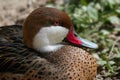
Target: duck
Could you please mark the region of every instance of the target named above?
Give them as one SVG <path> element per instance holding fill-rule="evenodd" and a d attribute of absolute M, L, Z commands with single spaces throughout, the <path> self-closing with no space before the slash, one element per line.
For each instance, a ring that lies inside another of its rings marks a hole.
<path fill-rule="evenodd" d="M 97 66 L 96 59 L 89 53 L 83 49 L 82 50 L 82 46 L 95 49 L 99 47 L 94 43 L 85 39 L 81 38 L 75 31 L 72 21 L 66 13 L 62 11 L 55 8 L 45 7 L 41 7 L 37 9 L 36 9 L 30 13 L 23 23 L 23 25 L 16 25 L 6 26 L 0 27 L 0 80 L 94 80 L 95 77 L 97 73 Z"/>

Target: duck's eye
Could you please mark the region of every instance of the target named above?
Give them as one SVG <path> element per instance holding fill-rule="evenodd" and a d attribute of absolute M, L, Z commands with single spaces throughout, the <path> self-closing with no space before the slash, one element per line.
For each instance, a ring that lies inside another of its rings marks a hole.
<path fill-rule="evenodd" d="M 57 22 L 56 20 L 54 23 L 55 26 L 58 26 L 59 24 L 58 20 Z"/>

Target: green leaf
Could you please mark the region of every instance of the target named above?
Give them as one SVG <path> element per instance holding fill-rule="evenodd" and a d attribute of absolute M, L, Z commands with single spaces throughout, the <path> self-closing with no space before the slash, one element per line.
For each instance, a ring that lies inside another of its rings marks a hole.
<path fill-rule="evenodd" d="M 101 29 L 101 33 L 104 35 L 107 35 L 111 33 L 107 30 L 103 29 L 102 31 Z"/>
<path fill-rule="evenodd" d="M 96 9 L 98 10 L 102 9 L 102 6 L 98 3 L 96 3 L 95 6 Z"/>
<path fill-rule="evenodd" d="M 96 62 L 98 63 L 97 64 L 102 66 L 108 63 L 106 62 L 108 61 L 101 60 Z"/>
<path fill-rule="evenodd" d="M 101 58 L 97 55 L 99 54 L 94 54 L 96 53 L 92 54 L 97 60 L 101 60 Z"/>
<path fill-rule="evenodd" d="M 83 5 L 87 5 L 87 1 L 85 0 L 80 0 L 80 3 Z"/>
<path fill-rule="evenodd" d="M 94 20 L 97 21 L 98 19 L 98 13 L 97 9 L 93 8 L 92 6 L 88 6 L 87 8 L 88 16 Z"/>
<path fill-rule="evenodd" d="M 109 71 L 113 73 L 114 72 L 113 68 L 110 64 L 109 62 L 106 64 L 106 68 L 107 67 Z"/>
<path fill-rule="evenodd" d="M 111 65 L 116 64 L 114 63 L 116 62 L 112 61 L 107 62 Z"/>
<path fill-rule="evenodd" d="M 116 0 L 107 0 L 109 4 L 110 5 L 114 5 L 116 2 Z"/>
<path fill-rule="evenodd" d="M 117 13 L 120 14 L 120 8 L 119 6 L 116 10 Z"/>
<path fill-rule="evenodd" d="M 120 24 L 120 19 L 116 16 L 111 16 L 107 18 L 109 19 L 108 20 L 113 24 Z"/>

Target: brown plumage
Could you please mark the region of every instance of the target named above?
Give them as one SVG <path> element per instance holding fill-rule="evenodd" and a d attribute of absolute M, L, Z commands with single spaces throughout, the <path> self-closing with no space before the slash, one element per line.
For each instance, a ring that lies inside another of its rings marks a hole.
<path fill-rule="evenodd" d="M 94 58 L 94 57 L 84 50 L 78 47 L 76 47 L 72 45 L 66 45 L 56 51 L 45 53 L 45 55 L 43 55 L 43 53 L 35 51 L 34 49 L 30 49 L 32 45 L 30 42 L 30 44 L 25 42 L 28 47 L 25 46 L 22 40 L 22 27 L 20 26 L 14 25 L 12 26 L 0 27 L 0 80 L 93 80 L 96 74 L 97 70 L 97 66 L 96 61 Z M 65 20 L 69 21 L 69 19 L 67 20 L 65 15 L 65 17 L 63 17 L 59 18 L 59 20 L 63 18 L 64 18 L 63 25 L 69 29 L 69 26 L 70 28 L 72 24 L 73 23 L 69 22 L 65 24 Z M 35 25 L 34 22 L 32 23 L 31 19 L 29 19 L 28 18 L 32 18 L 31 17 L 30 15 L 27 19 L 26 20 L 27 22 L 24 23 L 24 27 L 26 25 L 31 25 L 31 26 Z M 37 32 L 31 31 L 30 33 L 32 36 L 33 38 Z M 60 14 L 65 14 L 60 12 L 55 9 L 56 13 L 52 15 L 55 15 L 57 12 L 58 16 Z M 30 14 L 36 14 L 35 12 L 41 10 L 41 8 L 32 13 Z M 49 10 L 53 10 L 53 12 L 48 10 L 48 11 L 52 13 L 54 12 L 54 8 Z M 39 29 L 41 28 L 37 26 L 36 28 Z M 58 18 L 54 18 L 56 19 L 54 20 L 58 20 Z M 28 22 L 27 20 L 28 19 L 31 22 Z M 48 23 L 47 26 L 51 23 Z M 33 16 L 32 19 L 35 18 Z M 40 22 L 37 23 L 41 23 L 41 19 Z M 26 28 L 29 30 L 32 30 L 30 29 Z M 24 30 L 23 34 L 24 32 L 27 34 Z M 42 16 L 45 15 L 44 13 Z M 47 7 L 46 11 L 48 9 Z M 31 32 L 32 32 L 34 33 L 32 34 Z M 53 21 L 54 17 L 52 20 Z"/>

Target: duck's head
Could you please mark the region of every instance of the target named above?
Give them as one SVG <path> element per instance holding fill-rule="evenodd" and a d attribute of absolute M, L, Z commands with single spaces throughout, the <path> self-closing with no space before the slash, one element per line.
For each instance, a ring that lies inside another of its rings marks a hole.
<path fill-rule="evenodd" d="M 67 14 L 54 8 L 43 7 L 39 8 L 35 10 L 28 16 L 24 22 L 23 27 L 23 40 L 25 44 L 29 47 L 41 52 L 48 52 L 55 51 L 62 47 L 63 46 L 65 45 L 61 42 L 65 42 L 64 41 L 69 43 L 72 44 L 79 46 L 83 46 L 91 48 L 97 48 L 97 45 L 93 43 L 81 38 L 75 33 L 71 19 L 69 18 Z"/>

